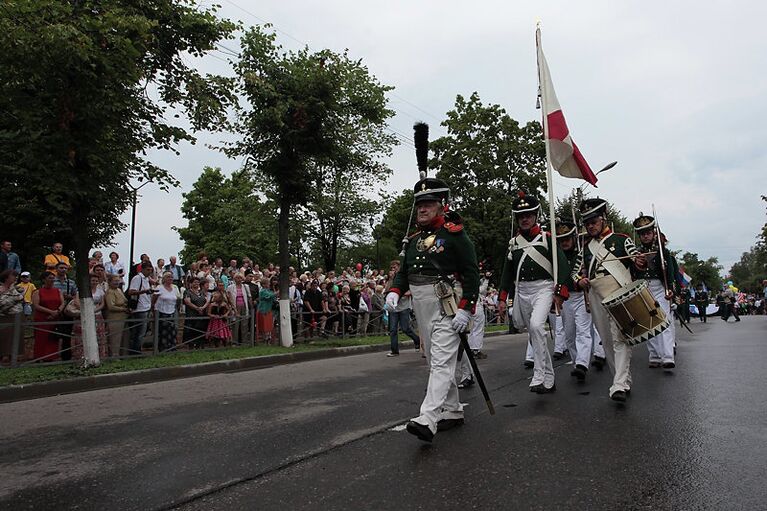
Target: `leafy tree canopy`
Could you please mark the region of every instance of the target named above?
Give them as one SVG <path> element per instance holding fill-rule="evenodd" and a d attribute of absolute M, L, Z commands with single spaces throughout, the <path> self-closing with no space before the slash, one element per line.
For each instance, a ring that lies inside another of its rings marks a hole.
<path fill-rule="evenodd" d="M 761 292 L 764 287 L 762 283 L 767 277 L 767 222 L 757 237 L 757 243 L 749 249 L 749 251 L 743 253 L 740 260 L 731 267 L 730 272 L 730 277 L 733 281 L 734 285 L 742 289 L 751 292 Z M 762 201 L 767 202 L 767 196 L 761 196 Z"/>
<path fill-rule="evenodd" d="M 10 187 L 6 193 L 14 198 L 11 211 L 5 210 L 0 228 L 19 244 L 42 242 L 30 232 L 72 241 L 82 279 L 87 279 L 87 254 L 93 245 L 107 245 L 123 227 L 118 218 L 131 204 L 131 195 L 125 188 L 131 180 L 155 182 L 161 189 L 176 185 L 176 181 L 168 172 L 152 163 L 146 155 L 149 149 L 173 150 L 180 141 L 194 141 L 194 137 L 185 129 L 165 120 L 172 108 L 187 115 L 193 129 L 220 123 L 224 118 L 222 103 L 232 96 L 224 78 L 202 75 L 187 65 L 181 54 L 202 55 L 235 29 L 234 23 L 216 18 L 215 8 L 197 7 L 193 0 L 163 0 L 141 1 L 113 0 L 19 0 L 0 4 L 0 162 L 0 168 Z M 90 286 L 81 285 L 86 294 Z"/>
<path fill-rule="evenodd" d="M 511 231 L 510 205 L 515 191 L 520 189 L 540 196 L 546 191 L 545 162 L 545 147 L 540 123 L 532 121 L 522 125 L 511 117 L 498 105 L 482 103 L 478 93 L 474 92 L 468 99 L 458 94 L 453 109 L 447 112 L 447 119 L 442 123 L 448 134 L 433 141 L 430 145 L 433 155 L 429 167 L 437 170 L 437 177 L 449 183 L 454 208 L 463 216 L 469 235 L 473 239 L 479 260 L 491 259 L 499 271 Z"/>
<path fill-rule="evenodd" d="M 721 288 L 722 282 L 721 271 L 723 268 L 716 257 L 711 257 L 702 261 L 696 253 L 685 252 L 678 258 L 685 271 L 692 279 L 691 286 L 696 287 L 704 284 L 707 289 L 716 291 Z"/>
<path fill-rule="evenodd" d="M 276 206 L 273 202 L 265 200 L 256 193 L 257 187 L 244 171 L 239 171 L 226 178 L 219 168 L 206 167 L 189 192 L 184 194 L 184 199 L 181 210 L 188 223 L 187 227 L 176 228 L 185 245 L 181 255 L 185 264 L 195 261 L 198 253 L 203 251 L 210 257 L 222 257 L 226 262 L 232 257 L 241 260 L 245 255 L 260 263 L 272 262 L 277 249 L 276 224 Z"/>
<path fill-rule="evenodd" d="M 359 184 L 361 175 L 372 181 L 389 171 L 375 161 L 375 157 L 387 154 L 394 141 L 394 137 L 385 133 L 386 120 L 393 115 L 384 93 L 391 88 L 379 83 L 359 61 L 352 61 L 346 53 L 339 54 L 326 50 L 311 53 L 307 47 L 297 52 L 286 51 L 276 44 L 275 34 L 266 31 L 270 28 L 253 27 L 243 35 L 240 59 L 235 64 L 236 90 L 244 100 L 237 104 L 233 129 L 240 137 L 223 150 L 231 157 L 245 158 L 244 169 L 263 180 L 279 208 L 278 222 L 280 265 L 285 267 L 289 265 L 290 216 L 298 205 L 304 207 L 313 218 L 308 221 L 320 235 L 321 242 L 330 245 L 328 262 L 333 262 L 332 245 L 340 239 L 338 216 L 327 208 L 340 206 L 328 203 L 339 194 L 352 199 L 351 190 L 342 187 L 344 181 Z M 287 298 L 288 274 L 281 272 L 280 297 Z"/>

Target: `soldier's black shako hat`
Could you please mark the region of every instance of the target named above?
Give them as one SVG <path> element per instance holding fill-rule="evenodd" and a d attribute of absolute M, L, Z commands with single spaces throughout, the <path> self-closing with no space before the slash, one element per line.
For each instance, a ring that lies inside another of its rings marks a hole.
<path fill-rule="evenodd" d="M 558 218 L 556 225 L 556 238 L 565 238 L 577 235 L 576 226 L 573 222 L 566 220 L 559 220 Z"/>
<path fill-rule="evenodd" d="M 414 187 L 414 200 L 415 204 L 427 201 L 436 201 L 440 202 L 444 205 L 449 202 L 449 187 L 445 182 L 439 179 L 430 177 L 425 177 L 417 182 Z"/>
<path fill-rule="evenodd" d="M 598 216 L 604 216 L 607 212 L 607 201 L 599 198 L 590 198 L 582 201 L 580 205 L 580 209 L 582 220 L 585 221 Z"/>
<path fill-rule="evenodd" d="M 646 230 L 655 228 L 656 224 L 654 217 L 648 215 L 644 215 L 641 211 L 638 216 L 633 222 L 634 230 L 638 233 Z"/>
<path fill-rule="evenodd" d="M 517 196 L 512 201 L 512 211 L 517 214 L 528 212 L 536 212 L 540 207 L 540 202 L 538 198 L 532 195 L 527 195 L 524 191 L 520 191 Z"/>

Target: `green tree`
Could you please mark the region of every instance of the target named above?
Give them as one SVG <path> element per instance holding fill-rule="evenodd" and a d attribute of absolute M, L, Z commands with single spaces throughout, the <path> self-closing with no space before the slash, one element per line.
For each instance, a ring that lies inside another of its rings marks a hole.
<path fill-rule="evenodd" d="M 692 279 L 691 285 L 695 287 L 698 285 L 704 285 L 711 290 L 717 290 L 721 288 L 722 283 L 721 270 L 724 268 L 720 265 L 717 257 L 711 257 L 702 261 L 696 253 L 685 252 L 679 258 L 681 265 L 684 266 L 684 270 Z"/>
<path fill-rule="evenodd" d="M 740 260 L 731 267 L 730 272 L 730 277 L 735 286 L 750 292 L 760 292 L 764 289 L 762 283 L 767 277 L 767 223 L 765 223 L 757 237 L 757 243 L 747 251 L 743 253 Z M 767 196 L 761 196 L 762 201 L 767 202 Z"/>
<path fill-rule="evenodd" d="M 367 242 L 371 238 L 369 219 L 380 211 L 381 202 L 370 198 L 374 196 L 381 196 L 381 186 L 388 178 L 392 171 L 385 165 L 373 159 L 374 155 L 389 154 L 391 145 L 396 141 L 384 134 L 383 138 L 370 141 L 363 140 L 359 147 L 355 149 L 354 163 L 347 162 L 342 166 L 318 167 L 315 172 L 315 182 L 311 189 L 306 205 L 301 208 L 306 214 L 302 216 L 308 220 L 304 226 L 315 251 L 321 254 L 323 266 L 328 269 L 336 269 L 339 250 L 348 250 Z"/>
<path fill-rule="evenodd" d="M 572 211 L 575 207 L 575 214 L 576 222 L 579 226 L 579 230 L 583 231 L 579 209 L 579 205 L 581 201 L 589 198 L 589 193 L 584 193 L 578 188 L 574 188 L 568 196 L 562 199 L 557 199 L 556 210 L 557 217 L 563 220 L 572 221 L 573 217 Z M 626 234 L 630 237 L 634 237 L 633 219 L 629 219 L 612 203 L 608 201 L 607 214 L 607 223 L 614 232 Z M 548 211 L 544 210 L 544 214 Z"/>
<path fill-rule="evenodd" d="M 359 168 L 359 158 L 374 157 L 366 152 L 365 140 L 384 140 L 385 121 L 394 114 L 386 106 L 385 92 L 391 88 L 380 84 L 359 61 L 351 61 L 347 54 L 337 54 L 328 50 L 312 53 L 306 48 L 297 52 L 285 51 L 275 43 L 275 35 L 259 27 L 253 27 L 242 36 L 240 60 L 235 64 L 236 90 L 244 100 L 237 105 L 234 130 L 240 137 L 224 149 L 227 154 L 238 158 L 245 157 L 245 169 L 263 177 L 270 185 L 278 206 L 279 263 L 283 269 L 289 266 L 290 217 L 296 206 L 309 204 L 313 185 L 319 182 L 318 170 L 338 167 L 343 171 Z M 288 298 L 289 274 L 282 270 L 280 281 L 280 301 L 282 342 L 288 346 L 291 342 L 290 321 L 286 321 L 289 308 Z"/>
<path fill-rule="evenodd" d="M 163 190 L 177 183 L 168 172 L 152 163 L 145 154 L 152 149 L 172 150 L 178 142 L 195 140 L 187 130 L 166 121 L 164 116 L 172 108 L 187 115 L 194 129 L 222 121 L 221 99 L 230 95 L 225 79 L 201 75 L 185 63 L 181 53 L 201 55 L 234 30 L 235 24 L 216 18 L 214 8 L 198 8 L 192 0 L 129 1 L 125 0 L 37 0 L 4 2 L 0 9 L 0 141 L 0 160 L 4 176 L 11 185 L 8 193 L 23 197 L 30 210 L 42 211 L 49 220 L 46 229 L 69 235 L 76 258 L 87 360 L 98 364 L 98 355 L 94 356 L 95 336 L 87 268 L 88 255 L 94 244 L 105 245 L 124 227 L 118 219 L 132 200 L 124 185 L 131 180 L 152 180 Z M 39 213 L 31 213 L 26 220 L 35 220 Z"/>
<path fill-rule="evenodd" d="M 760 292 L 763 288 L 761 284 L 767 277 L 767 246 L 763 241 L 759 241 L 746 252 L 743 253 L 740 260 L 733 265 L 730 270 L 730 278 L 735 286 L 744 291 L 755 292 Z"/>
<path fill-rule="evenodd" d="M 276 223 L 276 209 L 274 203 L 266 201 L 255 193 L 256 188 L 252 179 L 243 171 L 238 171 L 226 178 L 219 168 L 205 167 L 202 173 L 193 186 L 190 192 L 183 194 L 184 200 L 181 207 L 182 215 L 189 221 L 186 227 L 175 228 L 185 244 L 181 254 L 183 261 L 192 262 L 201 250 L 214 257 L 242 259 L 245 255 L 259 262 L 269 262 L 277 250 Z"/>
<path fill-rule="evenodd" d="M 433 155 L 429 167 L 437 170 L 437 176 L 450 184 L 453 206 L 463 217 L 467 230 L 475 245 L 479 260 L 491 258 L 499 271 L 511 232 L 510 204 L 517 189 L 542 196 L 546 189 L 545 164 L 545 147 L 540 123 L 533 121 L 522 125 L 510 117 L 500 105 L 482 103 L 475 91 L 468 99 L 458 94 L 453 109 L 447 113 L 447 119 L 441 123 L 447 130 L 447 135 L 434 140 L 430 145 Z"/>
<path fill-rule="evenodd" d="M 405 236 L 413 231 L 410 215 L 413 207 L 413 193 L 412 189 L 406 189 L 397 195 L 385 197 L 384 215 L 381 223 L 377 226 L 378 232 L 381 237 L 379 244 L 381 255 L 382 266 L 388 269 L 388 263 L 393 259 L 398 257 L 402 247 L 402 241 Z"/>

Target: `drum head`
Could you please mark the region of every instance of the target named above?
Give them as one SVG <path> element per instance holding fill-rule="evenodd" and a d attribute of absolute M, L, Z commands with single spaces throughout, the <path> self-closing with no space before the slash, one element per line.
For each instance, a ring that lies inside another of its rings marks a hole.
<path fill-rule="evenodd" d="M 647 288 L 647 281 L 640 279 L 630 283 L 615 291 L 602 300 L 603 305 L 608 308 L 620 303 L 622 303 L 630 299 L 639 294 L 642 290 Z"/>

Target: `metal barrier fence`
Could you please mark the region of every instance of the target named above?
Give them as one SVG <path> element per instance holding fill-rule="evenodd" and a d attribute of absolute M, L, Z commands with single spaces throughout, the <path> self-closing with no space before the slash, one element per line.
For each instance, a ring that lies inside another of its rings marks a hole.
<path fill-rule="evenodd" d="M 280 343 L 279 314 L 272 314 L 270 330 L 268 316 L 261 322 L 257 321 L 257 314 L 252 311 L 246 315 L 229 316 L 219 327 L 210 328 L 210 321 L 218 318 L 208 316 L 179 314 L 167 315 L 156 312 L 135 314 L 125 319 L 104 319 L 99 313 L 96 318 L 97 341 L 100 359 L 115 359 L 139 356 L 152 356 L 183 350 L 214 349 L 238 345 L 254 346 L 259 343 Z M 32 321 L 20 313 L 13 320 L 10 367 L 67 364 L 82 358 L 82 339 L 79 319 L 52 321 Z M 291 313 L 293 342 L 307 342 L 334 337 L 346 338 L 388 334 L 388 326 L 384 312 L 357 313 L 346 311 L 318 313 L 296 311 Z M 48 349 L 41 348 L 40 344 L 48 344 Z"/>
<path fill-rule="evenodd" d="M 254 346 L 259 343 L 280 343 L 279 314 L 273 314 L 271 332 L 267 329 L 263 332 L 254 310 L 246 315 L 229 316 L 218 328 L 211 328 L 210 321 L 217 319 L 211 316 L 178 314 L 167 315 L 156 312 L 139 314 L 123 319 L 103 318 L 99 313 L 96 318 L 97 340 L 100 359 L 116 359 L 140 356 L 154 356 L 182 350 L 222 349 L 236 344 Z M 75 362 L 82 358 L 82 339 L 79 319 L 56 321 L 31 321 L 21 313 L 14 316 L 10 360 L 10 367 L 64 364 Z M 293 342 L 309 342 L 337 337 L 342 339 L 378 335 L 390 335 L 387 311 L 356 312 L 342 310 L 327 312 L 291 311 Z M 496 311 L 485 308 L 486 324 L 497 324 L 498 316 Z M 417 331 L 415 320 L 411 313 L 411 327 Z M 47 344 L 49 348 L 45 351 L 38 344 Z"/>

